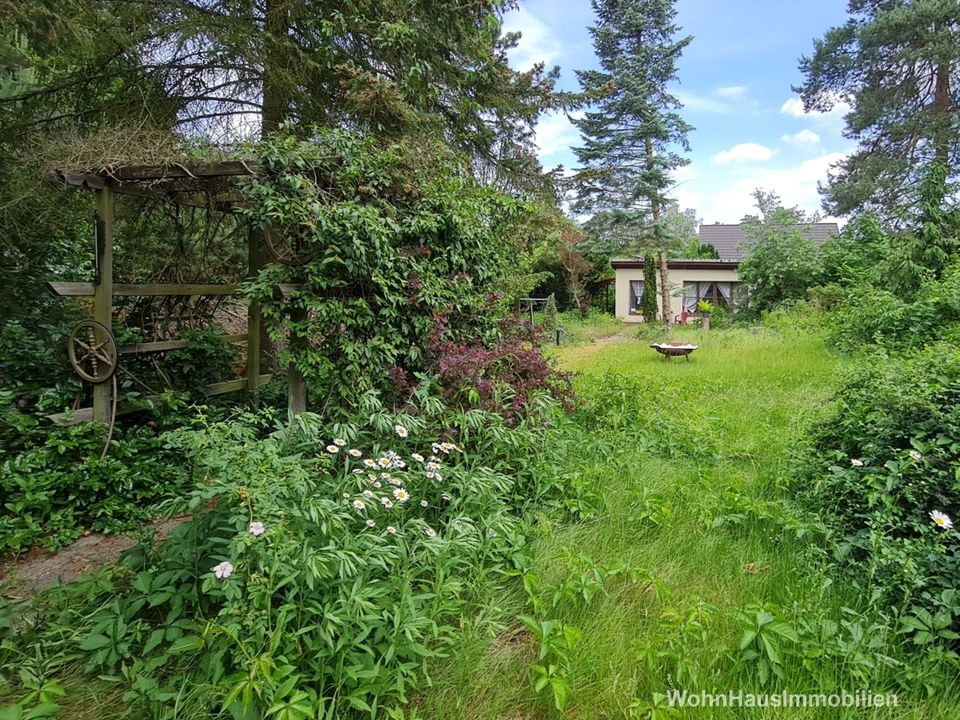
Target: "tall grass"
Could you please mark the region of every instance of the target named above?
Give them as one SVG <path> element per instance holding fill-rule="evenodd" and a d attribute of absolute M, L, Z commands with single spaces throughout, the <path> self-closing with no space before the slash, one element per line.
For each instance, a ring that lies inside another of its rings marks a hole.
<path fill-rule="evenodd" d="M 762 329 L 736 329 L 707 333 L 681 328 L 676 336 L 699 342 L 692 359 L 665 361 L 636 336 L 609 345 L 562 348 L 557 354 L 564 368 L 580 372 L 575 386 L 583 401 L 571 425 L 555 430 L 556 460 L 571 478 L 594 489 L 601 499 L 581 521 L 561 524 L 544 517 L 527 572 L 552 585 L 593 572 L 589 568 L 618 561 L 635 570 L 633 578 L 618 576 L 594 599 L 548 603 L 539 614 L 580 629 L 584 636 L 569 661 L 572 690 L 565 712 L 555 710 L 548 695 L 533 692 L 528 669 L 537 658 L 537 644 L 515 619 L 532 611 L 527 598 L 507 583 L 503 595 L 490 598 L 487 614 L 470 626 L 456 652 L 433 671 L 434 688 L 417 699 L 417 717 L 465 719 L 675 717 L 731 718 L 750 717 L 830 718 L 863 716 L 863 711 L 828 708 L 749 710 L 741 708 L 683 709 L 662 708 L 662 694 L 672 687 L 711 692 L 761 687 L 756 660 L 745 659 L 741 646 L 746 621 L 736 613 L 764 603 L 797 633 L 796 639 L 781 638 L 779 675 L 768 677 L 763 691 L 820 692 L 870 690 L 900 694 L 899 708 L 868 711 L 875 718 L 957 718 L 957 693 L 925 695 L 922 676 L 935 679 L 930 688 L 950 687 L 942 667 L 918 667 L 919 659 L 900 648 L 892 632 L 863 611 L 864 599 L 830 579 L 816 562 L 817 519 L 795 514 L 785 489 L 794 456 L 804 441 L 804 429 L 825 407 L 841 359 L 828 353 L 815 324 L 780 321 Z M 861 637 L 844 652 L 820 637 L 837 624 L 839 635 Z"/>

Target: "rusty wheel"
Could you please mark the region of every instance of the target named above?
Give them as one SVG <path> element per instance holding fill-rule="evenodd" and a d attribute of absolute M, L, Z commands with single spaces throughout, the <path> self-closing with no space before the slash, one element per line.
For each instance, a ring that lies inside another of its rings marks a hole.
<path fill-rule="evenodd" d="M 70 335 L 67 348 L 71 365 L 76 374 L 86 381 L 96 384 L 108 381 L 117 369 L 118 357 L 117 345 L 111 331 L 103 325 L 94 321 L 83 321 L 76 325 Z"/>

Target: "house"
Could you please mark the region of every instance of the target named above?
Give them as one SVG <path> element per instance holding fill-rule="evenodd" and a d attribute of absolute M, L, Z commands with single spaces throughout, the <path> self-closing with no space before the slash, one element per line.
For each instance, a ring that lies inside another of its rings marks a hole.
<path fill-rule="evenodd" d="M 748 251 L 750 243 L 743 225 L 718 224 L 710 225 L 701 224 L 698 231 L 700 247 L 711 246 L 717 251 L 718 259 L 673 259 L 668 261 L 671 303 L 670 311 L 675 319 L 680 319 L 684 312 L 691 315 L 697 313 L 697 302 L 705 299 L 715 306 L 736 311 L 746 299 L 746 288 L 742 286 L 737 272 L 740 262 Z M 642 258 L 628 259 L 612 259 L 611 264 L 615 272 L 615 315 L 626 322 L 643 322 L 640 311 L 640 301 L 644 286 L 644 262 Z M 815 223 L 803 226 L 803 233 L 818 246 L 840 232 L 836 223 Z M 658 308 L 662 305 L 657 292 Z"/>

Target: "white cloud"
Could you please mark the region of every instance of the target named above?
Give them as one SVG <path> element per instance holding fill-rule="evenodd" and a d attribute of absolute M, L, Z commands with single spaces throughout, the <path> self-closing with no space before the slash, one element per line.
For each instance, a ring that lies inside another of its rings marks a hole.
<path fill-rule="evenodd" d="M 730 106 L 720 101 L 688 92 L 678 90 L 673 93 L 675 97 L 679 100 L 683 107 L 692 110 L 723 114 L 727 114 L 733 111 Z"/>
<path fill-rule="evenodd" d="M 741 98 L 745 96 L 748 90 L 747 86 L 725 86 L 723 87 L 719 87 L 714 91 L 717 96 L 725 98 Z"/>
<path fill-rule="evenodd" d="M 729 150 L 722 151 L 714 157 L 715 164 L 725 164 L 737 162 L 758 161 L 766 161 L 772 158 L 776 151 L 765 146 L 755 143 L 742 143 L 734 146 Z"/>
<path fill-rule="evenodd" d="M 842 121 L 844 115 L 850 112 L 852 108 L 849 103 L 842 99 L 838 96 L 834 101 L 833 107 L 828 111 L 821 111 L 815 110 L 805 113 L 803 101 L 797 97 L 792 97 L 786 100 L 782 105 L 780 109 L 780 113 L 789 117 L 802 118 L 812 118 L 816 120 L 833 122 Z"/>
<path fill-rule="evenodd" d="M 535 129 L 535 142 L 539 149 L 539 156 L 542 160 L 567 149 L 578 142 L 579 136 L 577 128 L 569 121 L 566 113 L 559 111 L 551 111 L 543 114 Z M 578 119 L 583 118 L 583 113 L 579 111 L 570 114 L 571 118 Z M 551 164 L 544 161 L 545 165 Z"/>
<path fill-rule="evenodd" d="M 804 129 L 794 134 L 785 134 L 780 137 L 781 141 L 791 144 L 802 146 L 817 146 L 820 142 L 820 136 L 816 133 L 808 129 Z"/>
<path fill-rule="evenodd" d="M 562 43 L 554 36 L 550 28 L 542 21 L 531 13 L 522 5 L 504 17 L 503 28 L 504 32 L 521 32 L 521 37 L 516 47 L 509 52 L 510 65 L 521 71 L 530 70 L 537 62 L 542 62 L 548 67 L 553 66 L 557 57 L 563 53 Z"/>
<path fill-rule="evenodd" d="M 820 197 L 818 191 L 818 183 L 826 181 L 830 166 L 847 157 L 848 152 L 832 152 L 808 159 L 795 166 L 755 169 L 736 169 L 737 175 L 731 178 L 711 175 L 710 186 L 698 186 L 695 191 L 703 196 L 703 202 L 697 206 L 698 214 L 705 222 L 738 223 L 744 215 L 756 213 L 752 196 L 753 191 L 758 188 L 777 193 L 786 206 L 798 206 L 809 212 L 820 211 Z"/>

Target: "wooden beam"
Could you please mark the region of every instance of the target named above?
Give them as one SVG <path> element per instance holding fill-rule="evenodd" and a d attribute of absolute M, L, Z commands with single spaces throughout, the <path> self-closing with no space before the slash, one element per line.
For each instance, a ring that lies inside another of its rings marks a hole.
<path fill-rule="evenodd" d="M 152 180 L 205 178 L 239 176 L 248 176 L 258 173 L 258 161 L 254 160 L 246 161 L 228 161 L 209 163 L 185 164 L 176 163 L 167 165 L 139 166 L 130 166 L 116 169 L 104 174 L 110 177 L 124 181 L 137 181 Z"/>
<path fill-rule="evenodd" d="M 73 411 L 67 411 L 46 416 L 46 419 L 59 426 L 69 426 L 94 420 L 94 411 L 91 406 Z M 148 409 L 151 402 L 159 400 L 159 396 L 150 396 L 140 400 L 119 404 L 115 415 L 121 416 Z"/>
<path fill-rule="evenodd" d="M 167 340 L 165 341 L 159 341 L 139 343 L 118 347 L 118 353 L 122 355 L 155 353 L 179 350 L 189 348 L 193 343 L 188 340 Z M 225 344 L 229 344 L 243 342 L 247 341 L 247 334 L 228 334 L 219 336 L 220 341 Z"/>
<path fill-rule="evenodd" d="M 118 283 L 113 286 L 113 295 L 118 296 L 217 296 L 236 295 L 240 294 L 240 287 L 235 285 L 206 284 L 128 284 Z M 92 296 L 96 293 L 94 283 L 71 282 L 48 282 L 47 287 L 50 292 L 61 297 L 77 297 Z"/>
<path fill-rule="evenodd" d="M 308 390 L 305 377 L 292 358 L 288 364 L 288 412 L 293 418 L 306 410 Z M 307 339 L 299 334 L 300 330 L 294 326 L 305 321 L 308 313 L 302 308 L 294 308 L 290 313 L 290 320 L 291 328 L 289 336 L 289 348 L 293 354 L 305 351 L 308 345 Z"/>
<path fill-rule="evenodd" d="M 258 407 L 259 401 L 257 390 L 261 367 L 261 343 L 262 311 L 260 301 L 254 300 L 249 303 L 247 314 L 247 345 L 246 368 L 247 389 L 252 395 L 252 402 L 254 407 Z M 252 278 L 256 276 L 262 265 L 261 234 L 251 226 L 248 229 L 248 277 Z"/>
<path fill-rule="evenodd" d="M 114 200 L 112 190 L 108 184 L 96 191 L 96 269 L 95 284 L 93 288 L 93 319 L 108 329 L 112 329 L 113 269 L 113 222 Z M 110 422 L 113 397 L 112 382 L 104 382 L 93 385 L 93 419 L 98 422 Z"/>
<path fill-rule="evenodd" d="M 276 300 L 285 300 L 292 296 L 293 294 L 302 289 L 304 283 L 288 283 L 284 284 L 278 284 L 273 287 L 273 298 Z"/>
<path fill-rule="evenodd" d="M 237 379 L 213 384 L 206 386 L 205 393 L 209 396 L 224 394 L 248 388 L 248 381 L 246 377 Z M 272 374 L 263 374 L 257 377 L 256 387 L 264 385 L 272 378 Z"/>

